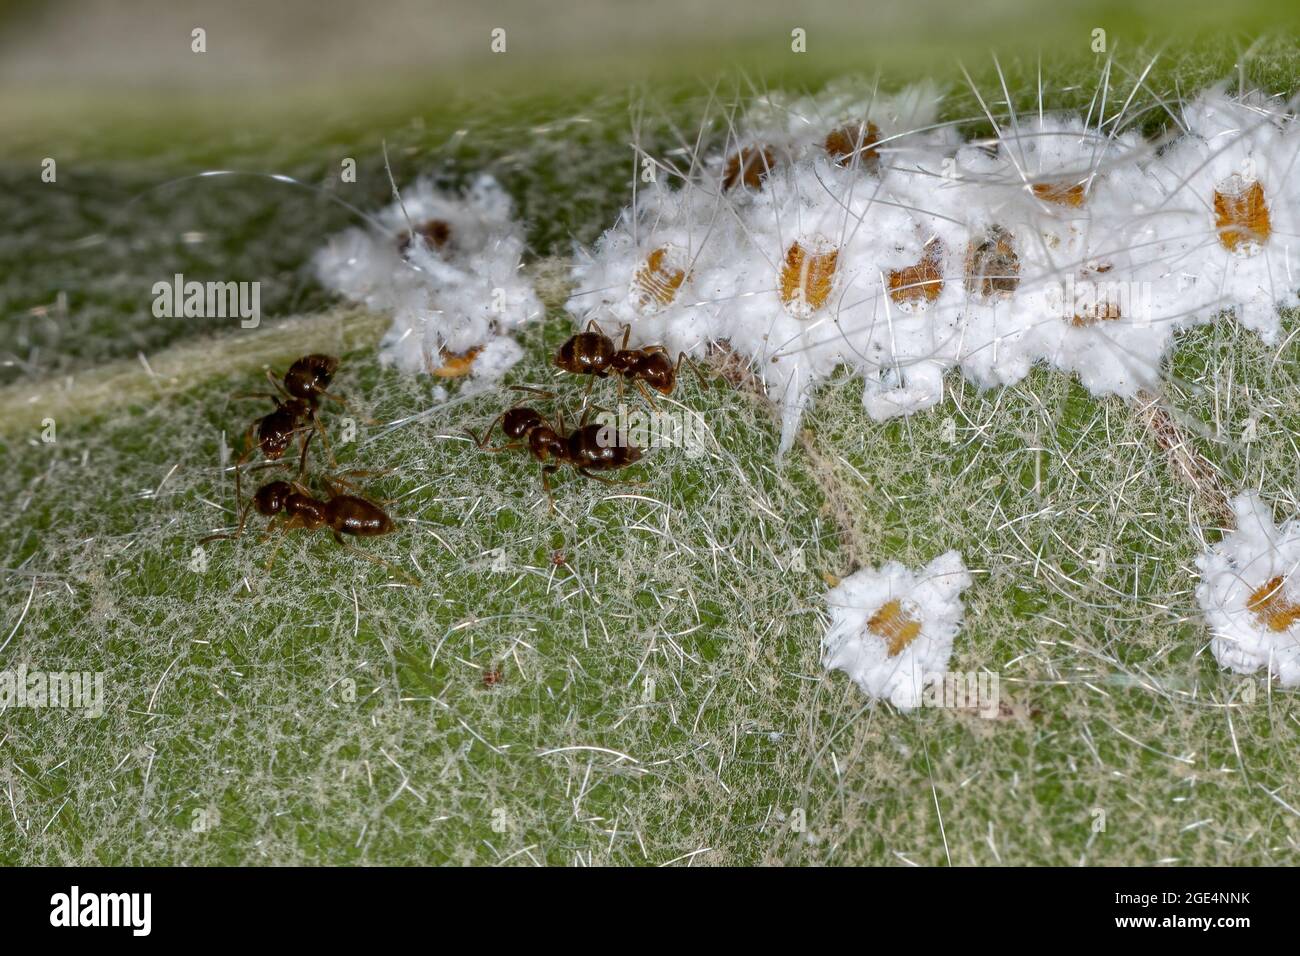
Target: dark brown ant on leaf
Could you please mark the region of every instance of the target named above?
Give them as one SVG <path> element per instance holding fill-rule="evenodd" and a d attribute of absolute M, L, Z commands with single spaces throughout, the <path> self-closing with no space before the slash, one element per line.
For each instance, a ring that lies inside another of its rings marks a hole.
<path fill-rule="evenodd" d="M 323 499 L 314 496 L 308 488 L 296 481 L 277 480 L 263 484 L 242 511 L 235 533 L 211 535 L 200 540 L 200 545 L 215 540 L 236 539 L 242 536 L 250 508 L 270 519 L 265 532 L 266 536 L 301 529 L 312 531 L 329 529 L 337 543 L 411 581 L 418 583 L 411 575 L 347 543 L 343 536 L 374 537 L 389 534 L 397 528 L 396 523 L 379 504 L 358 494 L 345 493 L 340 486 L 348 484 L 340 480 L 339 484 L 323 479 L 329 497 Z"/>
<path fill-rule="evenodd" d="M 551 499 L 550 477 L 566 464 L 584 477 L 610 484 L 619 482 L 594 473 L 624 468 L 640 460 L 643 450 L 631 444 L 620 444 L 610 436 L 618 433 L 611 425 L 582 422 L 572 432 L 566 432 L 562 420 L 553 425 L 537 410 L 528 406 L 516 406 L 509 409 L 492 422 L 481 438 L 469 430 L 465 430 L 479 448 L 494 453 L 524 449 L 542 465 L 542 481 L 547 497 Z M 491 434 L 499 423 L 508 441 L 500 446 L 490 446 Z"/>
<path fill-rule="evenodd" d="M 339 363 L 339 359 L 328 355 L 313 353 L 297 359 L 280 380 L 268 369 L 266 374 L 276 393 L 260 393 L 238 397 L 270 398 L 275 404 L 275 410 L 253 422 L 245 432 L 244 451 L 235 466 L 237 501 L 242 505 L 240 469 L 259 448 L 267 462 L 280 461 L 295 436 L 302 437 L 302 457 L 299 470 L 300 477 L 305 469 L 308 437 L 311 432 L 319 432 L 328 452 L 328 441 L 317 416 L 321 398 L 327 398 L 345 405 L 344 400 L 327 392 Z"/>
<path fill-rule="evenodd" d="M 657 407 L 647 386 L 665 395 L 672 394 L 682 363 L 690 363 L 703 387 L 707 389 L 708 383 L 683 351 L 674 364 L 664 346 L 652 345 L 634 349 L 627 348 L 631 327 L 625 326 L 621 345 L 617 345 L 593 320 L 588 323 L 587 329 L 572 336 L 559 348 L 554 359 L 556 366 L 571 374 L 592 376 L 588 384 L 588 392 L 595 379 L 615 374 L 623 381 L 632 381 L 653 409 Z"/>

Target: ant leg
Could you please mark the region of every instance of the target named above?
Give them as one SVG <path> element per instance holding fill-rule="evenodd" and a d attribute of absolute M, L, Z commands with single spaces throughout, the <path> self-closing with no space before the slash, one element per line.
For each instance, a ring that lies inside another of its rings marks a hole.
<path fill-rule="evenodd" d="M 355 546 L 346 541 L 339 532 L 335 531 L 333 535 L 338 544 L 351 552 L 388 570 L 398 577 L 405 578 L 408 583 L 418 585 L 422 583 L 419 578 L 402 569 Z"/>
<path fill-rule="evenodd" d="M 556 392 L 540 389 L 532 386 L 522 385 L 513 385 L 508 387 L 511 390 L 522 391 L 536 394 L 549 399 L 553 399 L 557 397 Z"/>
<path fill-rule="evenodd" d="M 469 428 L 463 429 L 475 442 L 480 449 L 487 448 L 492 432 L 504 417 L 505 413 L 503 412 L 493 419 L 481 439 L 472 432 Z"/>
<path fill-rule="evenodd" d="M 268 525 L 262 537 L 263 542 L 274 534 L 276 538 L 275 544 L 264 565 L 264 570 L 269 572 L 274 564 L 286 533 L 281 517 L 277 516 Z"/>
<path fill-rule="evenodd" d="M 578 426 L 580 429 L 586 427 L 588 423 L 591 411 L 594 410 L 612 416 L 617 413 L 601 406 L 592 405 L 583 408 Z"/>
<path fill-rule="evenodd" d="M 328 438 L 327 432 L 320 420 L 318 415 L 314 409 L 311 413 L 311 430 L 321 436 L 322 444 L 331 468 L 338 468 L 337 460 L 333 454 L 331 445 Z M 306 453 L 304 445 L 304 463 Z"/>
<path fill-rule="evenodd" d="M 674 380 L 679 375 L 680 369 L 684 363 L 691 369 L 697 378 L 702 389 L 708 389 L 710 386 L 708 381 L 699 369 L 698 364 L 684 352 L 679 352 L 677 362 L 674 369 Z"/>
<path fill-rule="evenodd" d="M 291 400 L 293 397 L 286 389 L 281 379 L 277 378 L 270 368 L 266 368 L 265 373 L 267 378 L 275 389 L 278 394 L 283 396 Z"/>
<path fill-rule="evenodd" d="M 300 517 L 296 515 L 286 519 L 281 515 L 277 515 L 269 524 L 262 538 L 263 542 L 273 534 L 278 535 L 275 546 L 265 565 L 265 570 L 269 571 L 273 565 L 282 544 L 289 531 L 304 527 Z"/>
<path fill-rule="evenodd" d="M 511 442 L 504 445 L 498 446 L 491 446 L 480 443 L 478 447 L 482 450 L 491 453 L 500 453 L 525 448 L 525 444 L 521 442 Z M 473 433 L 466 429 L 467 434 L 477 442 L 477 437 Z"/>
<path fill-rule="evenodd" d="M 286 519 L 281 515 L 275 515 L 267 525 L 259 539 L 259 543 L 263 543 L 269 539 L 272 535 L 282 532 L 281 525 L 286 524 Z"/>
<path fill-rule="evenodd" d="M 505 413 L 503 413 L 493 420 L 481 438 L 468 428 L 462 429 L 475 443 L 479 449 L 493 453 L 498 453 L 525 447 L 523 442 L 510 442 L 501 446 L 491 446 L 489 442 L 493 430 L 502 419 Z"/>
<path fill-rule="evenodd" d="M 289 483 L 296 492 L 305 496 L 314 498 L 315 496 L 311 489 L 310 489 L 299 481 L 296 480 Z M 296 516 L 289 521 L 299 523 L 292 524 L 292 527 L 302 527 Z"/>
<path fill-rule="evenodd" d="M 620 351 L 626 351 L 627 349 L 630 338 L 631 326 L 630 324 L 624 324 L 623 334 L 620 347 Z"/>
<path fill-rule="evenodd" d="M 588 320 L 588 322 L 585 331 L 595 330 L 600 334 L 607 337 L 603 329 L 594 318 Z"/>
<path fill-rule="evenodd" d="M 580 475 L 586 478 L 610 485 L 618 485 L 641 486 L 646 482 L 629 479 L 611 479 L 591 472 L 585 468 L 576 469 Z"/>
<path fill-rule="evenodd" d="M 210 535 L 199 540 L 198 544 L 202 545 L 208 542 L 218 540 L 233 540 L 241 537 L 244 529 L 246 520 L 249 512 L 253 506 L 253 502 L 251 500 L 242 510 L 237 528 L 234 533 L 226 533 Z"/>
<path fill-rule="evenodd" d="M 242 508 L 241 468 L 248 461 L 256 447 L 253 440 L 256 423 L 252 423 L 247 429 L 244 436 L 244 452 L 235 464 L 235 473 L 237 504 L 237 508 Z"/>
<path fill-rule="evenodd" d="M 554 513 L 556 509 L 549 480 L 550 476 L 556 473 L 559 469 L 559 465 L 546 465 L 542 467 L 541 472 L 543 487 L 548 500 L 551 512 Z"/>
<path fill-rule="evenodd" d="M 300 458 L 300 464 L 295 481 L 301 482 L 305 473 L 310 442 L 312 438 L 315 434 L 315 430 L 309 430 L 301 441 L 302 447 Z"/>
<path fill-rule="evenodd" d="M 642 395 L 650 406 L 652 410 L 658 412 L 658 407 L 653 397 L 647 387 L 641 379 L 635 379 L 635 384 Z"/>

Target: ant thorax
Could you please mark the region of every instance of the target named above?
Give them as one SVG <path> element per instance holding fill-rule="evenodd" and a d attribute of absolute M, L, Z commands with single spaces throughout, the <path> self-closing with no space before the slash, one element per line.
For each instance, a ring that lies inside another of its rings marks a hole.
<path fill-rule="evenodd" d="M 300 492 L 294 492 L 285 501 L 284 510 L 297 524 L 306 529 L 313 530 L 323 527 L 329 523 L 327 513 L 327 504 L 315 498 Z"/>
<path fill-rule="evenodd" d="M 539 423 L 528 430 L 528 441 L 531 454 L 541 462 L 551 458 L 563 461 L 567 459 L 569 446 L 552 428 L 542 423 Z"/>

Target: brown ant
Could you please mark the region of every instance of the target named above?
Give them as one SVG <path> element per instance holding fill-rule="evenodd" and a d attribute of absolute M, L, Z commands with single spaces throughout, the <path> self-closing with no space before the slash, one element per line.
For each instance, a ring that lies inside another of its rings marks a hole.
<path fill-rule="evenodd" d="M 277 480 L 263 484 L 243 509 L 236 532 L 210 535 L 200 540 L 199 545 L 215 540 L 236 539 L 242 536 L 250 508 L 270 519 L 265 534 L 284 533 L 298 529 L 314 530 L 329 529 L 337 543 L 415 583 L 417 579 L 390 564 L 347 543 L 342 536 L 373 537 L 389 534 L 396 529 L 396 523 L 377 503 L 360 495 L 343 493 L 338 486 L 350 484 L 340 478 L 337 485 L 328 479 L 323 479 L 329 497 L 324 499 L 316 498 L 302 483 Z"/>
<path fill-rule="evenodd" d="M 542 481 L 547 497 L 551 499 L 550 476 L 559 471 L 561 465 L 570 465 L 580 476 L 610 484 L 621 483 L 593 472 L 616 470 L 635 463 L 641 458 L 642 450 L 632 444 L 622 445 L 608 441 L 610 425 L 586 422 L 586 415 L 576 430 L 566 433 L 562 418 L 553 426 L 542 414 L 532 407 L 522 405 L 510 408 L 495 419 L 481 438 L 467 428 L 466 432 L 481 449 L 494 453 L 525 448 L 542 466 Z M 488 443 L 498 422 L 509 441 L 503 445 L 494 447 Z"/>
<path fill-rule="evenodd" d="M 635 384 L 652 408 L 658 409 L 646 385 L 665 395 L 672 393 L 682 364 L 691 360 L 684 352 L 680 353 L 675 364 L 671 360 L 667 349 L 657 344 L 634 349 L 628 349 L 631 327 L 625 325 L 621 345 L 616 347 L 613 339 L 604 333 L 593 319 L 585 330 L 575 334 L 562 344 L 555 356 L 554 362 L 560 369 L 571 374 L 592 376 L 588 383 L 588 394 L 595 378 L 604 378 L 613 373 Z M 703 388 L 709 385 L 691 362 Z"/>
<path fill-rule="evenodd" d="M 279 381 L 269 368 L 266 373 L 277 393 L 258 393 L 239 397 L 268 397 L 276 404 L 275 410 L 253 422 L 246 431 L 244 438 L 245 451 L 235 466 L 237 501 L 243 503 L 239 471 L 258 447 L 268 463 L 280 460 L 294 436 L 310 431 L 319 432 L 329 454 L 328 440 L 317 416 L 320 399 L 326 398 L 348 407 L 343 399 L 326 391 L 340 362 L 336 357 L 314 353 L 298 358 Z M 306 466 L 307 442 L 304 438 L 299 471 L 300 478 Z"/>

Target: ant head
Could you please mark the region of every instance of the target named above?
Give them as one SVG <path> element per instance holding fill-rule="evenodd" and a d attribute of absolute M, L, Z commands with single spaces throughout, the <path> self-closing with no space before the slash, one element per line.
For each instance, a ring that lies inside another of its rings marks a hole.
<path fill-rule="evenodd" d="M 508 410 L 502 418 L 502 430 L 509 438 L 516 439 L 520 438 L 541 426 L 545 425 L 545 421 L 539 412 L 527 406 L 518 406 Z"/>
<path fill-rule="evenodd" d="M 639 355 L 635 366 L 636 374 L 646 384 L 664 394 L 670 394 L 674 388 L 676 377 L 676 367 L 669 357 L 667 353 L 655 351 Z"/>
<path fill-rule="evenodd" d="M 289 444 L 294 433 L 292 429 L 277 429 L 268 430 L 264 429 L 259 433 L 259 446 L 265 458 L 272 461 L 280 459 L 283 455 Z"/>
<path fill-rule="evenodd" d="M 273 516 L 282 511 L 288 498 L 293 492 L 293 487 L 287 482 L 279 480 L 262 485 L 256 492 L 254 498 L 254 504 L 258 512 L 264 516 Z"/>
<path fill-rule="evenodd" d="M 317 392 L 325 390 L 329 385 L 340 361 L 336 357 L 320 354 L 310 354 L 299 359 L 293 363 L 284 378 L 285 389 L 296 398 L 308 401 L 314 401 Z"/>
<path fill-rule="evenodd" d="M 586 331 L 575 334 L 562 345 L 555 359 L 556 365 L 563 370 L 572 374 L 590 374 L 603 371 L 608 364 L 615 351 L 614 343 L 606 336 L 598 332 Z"/>

